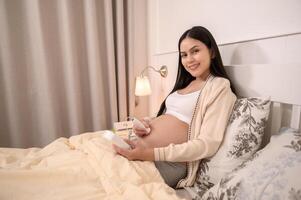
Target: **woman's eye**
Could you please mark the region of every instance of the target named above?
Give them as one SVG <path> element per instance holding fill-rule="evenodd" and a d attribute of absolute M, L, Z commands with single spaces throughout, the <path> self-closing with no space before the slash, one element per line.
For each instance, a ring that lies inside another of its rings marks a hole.
<path fill-rule="evenodd" d="M 194 54 L 199 52 L 199 49 L 196 49 L 194 50 L 193 51 Z"/>
<path fill-rule="evenodd" d="M 185 54 L 181 54 L 181 58 L 184 58 L 188 55 Z"/>

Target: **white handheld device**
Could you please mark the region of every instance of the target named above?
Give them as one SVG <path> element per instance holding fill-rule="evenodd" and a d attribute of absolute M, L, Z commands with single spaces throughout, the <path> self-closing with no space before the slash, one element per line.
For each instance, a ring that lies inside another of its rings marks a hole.
<path fill-rule="evenodd" d="M 107 130 L 105 130 L 103 134 L 103 137 L 107 139 L 108 140 L 112 141 L 112 143 L 120 147 L 120 148 L 129 149 L 131 148 L 130 145 L 125 142 L 122 138 L 115 134 L 111 131 Z"/>
<path fill-rule="evenodd" d="M 148 133 L 150 133 L 151 129 L 150 128 L 146 128 L 142 122 L 135 118 L 133 118 L 133 125 L 138 127 L 139 128 L 143 129 Z"/>

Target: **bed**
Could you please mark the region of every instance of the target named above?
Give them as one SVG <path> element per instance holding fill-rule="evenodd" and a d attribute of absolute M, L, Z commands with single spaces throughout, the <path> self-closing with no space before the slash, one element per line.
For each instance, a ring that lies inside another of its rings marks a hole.
<path fill-rule="evenodd" d="M 16 200 L 37 199 L 137 199 L 267 199 L 300 199 L 301 193 L 301 181 L 293 177 L 300 174 L 301 168 L 300 112 L 301 98 L 300 90 L 296 90 L 301 84 L 299 77 L 301 73 L 301 65 L 294 64 L 285 66 L 285 72 L 283 66 L 269 65 L 228 66 L 227 70 L 235 85 L 241 98 L 237 101 L 226 131 L 226 136 L 219 150 L 213 157 L 202 160 L 196 181 L 193 187 L 175 190 L 166 185 L 152 162 L 129 161 L 122 157 L 115 154 L 110 145 L 102 136 L 103 131 L 82 134 L 68 138 L 59 138 L 43 148 L 16 149 L 6 148 L 0 148 L 0 199 L 12 199 Z M 282 112 L 283 102 L 293 117 L 289 117 L 289 125 L 283 128 L 283 120 L 279 117 Z"/>

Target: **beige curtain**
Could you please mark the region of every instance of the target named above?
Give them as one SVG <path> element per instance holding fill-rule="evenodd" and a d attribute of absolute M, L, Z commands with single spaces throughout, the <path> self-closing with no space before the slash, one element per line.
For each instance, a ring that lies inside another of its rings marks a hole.
<path fill-rule="evenodd" d="M 133 82 L 128 79 L 133 71 L 127 64 L 131 61 L 126 53 L 127 45 L 127 9 L 129 4 L 119 0 L 0 0 L 0 110 L 0 147 L 20 147 L 43 146 L 59 137 L 67 137 L 89 131 L 94 131 L 112 128 L 114 121 L 123 120 L 133 112 L 133 106 L 129 102 L 129 93 L 133 88 Z"/>

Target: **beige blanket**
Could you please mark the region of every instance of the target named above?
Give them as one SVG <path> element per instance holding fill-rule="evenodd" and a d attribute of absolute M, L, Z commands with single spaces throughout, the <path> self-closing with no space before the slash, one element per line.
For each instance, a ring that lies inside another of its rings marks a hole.
<path fill-rule="evenodd" d="M 92 133 L 87 133 L 69 138 L 59 138 L 42 149 L 38 148 L 20 149 L 4 148 L 0 148 L 0 200 L 53 200 L 60 199 L 69 200 L 115 199 L 160 199 L 178 199 L 174 190 L 168 187 L 163 181 L 159 173 L 152 162 L 130 161 L 116 154 L 112 148 L 111 143 L 101 137 L 102 132 L 96 132 Z"/>

